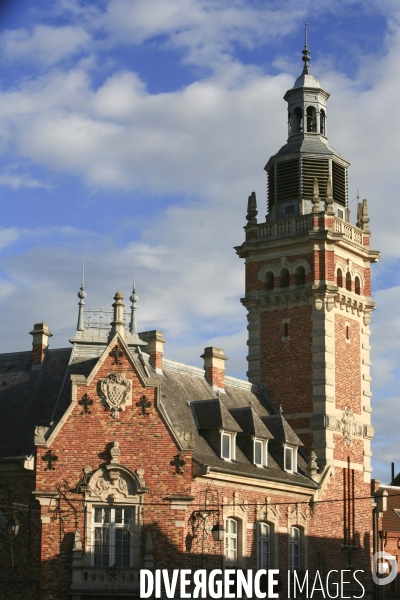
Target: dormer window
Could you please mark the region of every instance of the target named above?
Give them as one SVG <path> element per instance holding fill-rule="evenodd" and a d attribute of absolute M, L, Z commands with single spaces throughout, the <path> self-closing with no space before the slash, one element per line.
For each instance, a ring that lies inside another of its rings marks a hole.
<path fill-rule="evenodd" d="M 267 466 L 267 446 L 268 442 L 267 441 L 254 438 L 253 445 L 253 450 L 254 464 L 259 467 Z"/>
<path fill-rule="evenodd" d="M 223 432 L 221 434 L 221 457 L 225 460 L 230 461 L 235 460 L 236 456 L 235 449 L 235 434 L 231 433 Z"/>
<path fill-rule="evenodd" d="M 297 448 L 285 445 L 284 448 L 284 470 L 288 472 L 297 472 Z"/>

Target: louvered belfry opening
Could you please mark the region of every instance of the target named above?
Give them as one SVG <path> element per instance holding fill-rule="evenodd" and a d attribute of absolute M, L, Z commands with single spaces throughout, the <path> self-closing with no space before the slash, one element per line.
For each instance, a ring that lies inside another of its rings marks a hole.
<path fill-rule="evenodd" d="M 332 181 L 333 197 L 336 203 L 346 206 L 347 194 L 347 171 L 345 167 L 339 164 L 332 160 Z"/>
<path fill-rule="evenodd" d="M 314 194 L 314 178 L 318 179 L 319 195 L 321 200 L 325 202 L 327 193 L 327 183 L 330 176 L 332 177 L 332 191 L 334 201 L 343 207 L 347 206 L 347 168 L 331 158 L 317 158 L 309 156 L 298 157 L 279 161 L 272 164 L 267 171 L 268 177 L 268 212 L 276 204 L 292 202 L 300 204 L 301 199 L 312 201 Z M 293 211 L 293 216 L 300 213 Z"/>
<path fill-rule="evenodd" d="M 303 158 L 302 161 L 302 191 L 304 199 L 312 199 L 314 194 L 314 178 L 317 178 L 318 182 L 320 199 L 326 199 L 327 183 L 329 176 L 329 160 L 325 159 Z"/>
<path fill-rule="evenodd" d="M 297 159 L 287 161 L 278 163 L 276 167 L 277 177 L 276 176 L 277 182 L 276 197 L 278 202 L 281 202 L 289 200 L 298 200 L 299 198 L 300 185 L 299 168 L 299 160 Z"/>
<path fill-rule="evenodd" d="M 274 165 L 272 165 L 271 169 L 267 172 L 268 176 L 268 212 L 270 212 L 272 208 L 272 207 L 275 203 L 275 174 Z"/>

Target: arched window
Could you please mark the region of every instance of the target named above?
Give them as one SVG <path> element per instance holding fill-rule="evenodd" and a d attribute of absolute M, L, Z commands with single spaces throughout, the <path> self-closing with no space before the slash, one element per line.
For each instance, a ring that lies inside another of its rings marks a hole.
<path fill-rule="evenodd" d="M 355 278 L 355 293 L 359 295 L 360 295 L 361 291 L 361 289 L 360 280 L 358 276 L 356 277 Z"/>
<path fill-rule="evenodd" d="M 266 523 L 259 522 L 259 533 L 258 556 L 258 569 L 270 569 L 270 555 L 271 549 L 270 530 L 270 526 Z"/>
<path fill-rule="evenodd" d="M 297 527 L 290 527 L 290 540 L 289 542 L 290 546 L 289 550 L 290 552 L 290 568 L 291 572 L 300 570 L 301 556 L 301 530 Z"/>
<path fill-rule="evenodd" d="M 351 291 L 352 289 L 352 285 L 351 276 L 349 272 L 346 275 L 346 290 Z"/>
<path fill-rule="evenodd" d="M 274 275 L 270 270 L 266 275 L 266 289 L 269 290 L 273 290 L 274 288 Z"/>
<path fill-rule="evenodd" d="M 337 270 L 337 284 L 339 287 L 343 287 L 343 276 L 342 271 L 339 267 Z"/>
<path fill-rule="evenodd" d="M 305 269 L 303 266 L 299 266 L 296 270 L 296 284 L 299 285 L 304 285 L 305 283 Z"/>
<path fill-rule="evenodd" d="M 225 538 L 226 560 L 226 564 L 227 568 L 234 568 L 237 566 L 238 554 L 238 524 L 236 520 L 231 518 L 227 518 L 225 525 Z"/>
<path fill-rule="evenodd" d="M 293 128 L 292 133 L 294 134 L 301 133 L 303 130 L 303 115 L 302 111 L 300 107 L 296 107 L 293 114 L 293 118 L 292 122 L 293 124 Z"/>
<path fill-rule="evenodd" d="M 280 275 L 281 283 L 280 287 L 283 288 L 289 287 L 289 273 L 288 269 L 285 268 L 281 271 Z"/>
<path fill-rule="evenodd" d="M 310 106 L 308 107 L 307 108 L 307 132 L 316 132 L 316 111 L 314 107 Z"/>
<path fill-rule="evenodd" d="M 325 136 L 326 136 L 326 115 L 324 110 L 322 109 L 321 108 L 320 115 L 320 133 Z"/>

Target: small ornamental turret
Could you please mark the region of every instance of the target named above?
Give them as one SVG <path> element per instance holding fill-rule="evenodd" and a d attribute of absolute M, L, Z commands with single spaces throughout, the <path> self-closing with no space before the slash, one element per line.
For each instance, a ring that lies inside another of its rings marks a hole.
<path fill-rule="evenodd" d="M 256 196 L 254 190 L 248 198 L 248 203 L 246 219 L 247 219 L 249 225 L 257 224 L 257 213 L 258 215 Z"/>
<path fill-rule="evenodd" d="M 115 302 L 112 304 L 114 312 L 113 319 L 111 323 L 110 339 L 117 333 L 125 340 L 124 315 L 123 310 L 125 305 L 122 303 L 123 297 L 121 293 L 117 292 L 114 297 Z"/>
<path fill-rule="evenodd" d="M 84 298 L 86 297 L 86 293 L 84 290 L 84 264 L 82 261 L 82 281 L 81 285 L 80 290 L 77 294 L 80 300 L 78 304 L 79 308 L 78 317 L 77 330 L 79 331 L 83 331 L 84 329 L 84 304 L 85 306 Z"/>
<path fill-rule="evenodd" d="M 329 178 L 327 184 L 327 195 L 326 199 L 327 209 L 326 211 L 328 215 L 333 215 L 335 214 L 333 206 L 332 185 L 332 180 L 333 179 Z"/>
<path fill-rule="evenodd" d="M 129 330 L 131 335 L 137 335 L 136 311 L 137 309 L 136 304 L 139 299 L 139 298 L 136 293 L 135 288 L 135 277 L 133 283 L 133 288 L 132 293 L 130 297 L 131 305 L 131 318 Z"/>

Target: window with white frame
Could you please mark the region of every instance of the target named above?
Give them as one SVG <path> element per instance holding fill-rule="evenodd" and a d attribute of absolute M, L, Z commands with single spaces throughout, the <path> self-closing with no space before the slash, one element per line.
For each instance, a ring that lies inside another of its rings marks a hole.
<path fill-rule="evenodd" d="M 300 566 L 301 554 L 300 555 L 301 547 L 301 532 L 299 528 L 294 526 L 290 528 L 289 553 L 290 551 L 290 568 L 291 572 L 300 570 Z"/>
<path fill-rule="evenodd" d="M 136 507 L 94 507 L 93 516 L 93 565 L 106 567 L 114 565 L 118 567 L 129 567 L 133 566 L 133 539 Z"/>
<path fill-rule="evenodd" d="M 227 518 L 225 525 L 225 546 L 226 564 L 227 568 L 237 567 L 238 553 L 238 523 L 235 519 Z"/>
<path fill-rule="evenodd" d="M 221 457 L 226 460 L 230 461 L 235 460 L 235 435 L 230 433 L 222 432 L 221 435 Z"/>
<path fill-rule="evenodd" d="M 267 523 L 261 523 L 260 521 L 259 526 L 258 549 L 258 569 L 270 569 L 270 554 L 271 550 L 270 527 Z"/>
<path fill-rule="evenodd" d="M 297 472 L 297 448 L 296 448 L 289 446 L 284 446 L 284 470 L 288 472 Z"/>
<path fill-rule="evenodd" d="M 267 459 L 268 455 L 267 450 L 267 446 L 268 442 L 267 441 L 254 438 L 253 443 L 253 461 L 255 465 L 260 467 L 267 466 Z"/>

